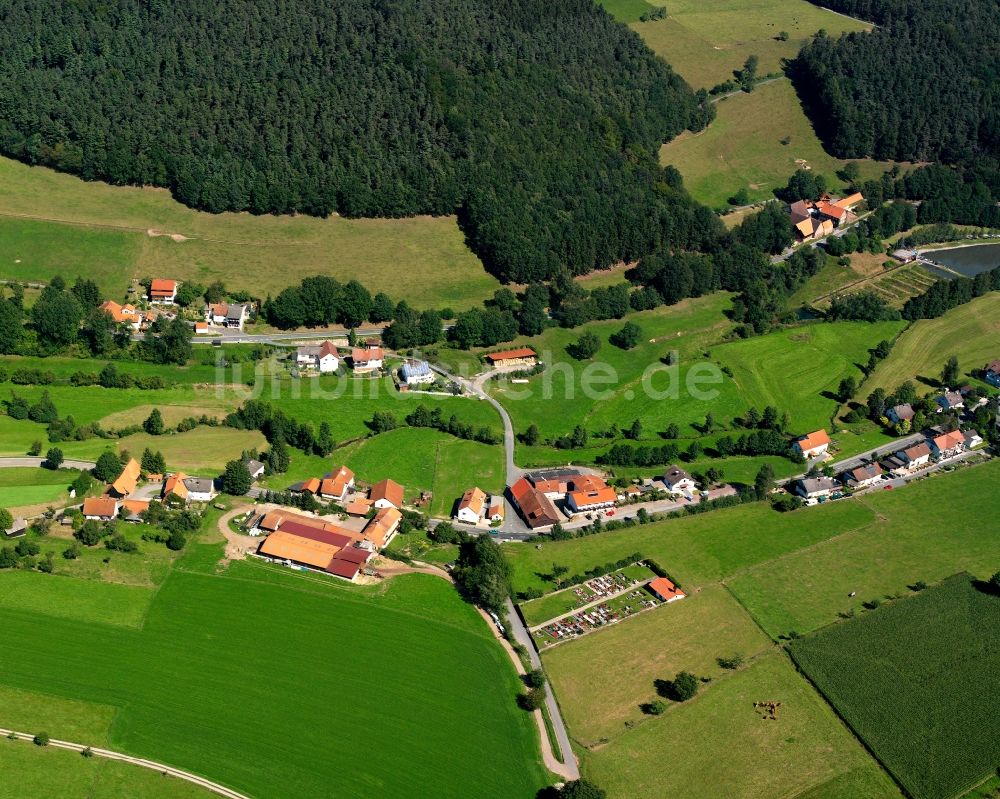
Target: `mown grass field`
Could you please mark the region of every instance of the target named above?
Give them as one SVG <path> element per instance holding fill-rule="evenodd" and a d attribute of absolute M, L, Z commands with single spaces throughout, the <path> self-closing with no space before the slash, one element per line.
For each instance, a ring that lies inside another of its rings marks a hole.
<path fill-rule="evenodd" d="M 0 654 L 0 685 L 114 708 L 116 715 L 107 740 L 114 748 L 176 764 L 259 797 L 341 795 L 531 797 L 545 781 L 538 760 L 537 732 L 530 718 L 513 701 L 518 689 L 514 670 L 478 615 L 443 581 L 423 576 L 400 577 L 385 585 L 359 588 L 250 563 L 235 563 L 222 575 L 213 570 L 219 549 L 195 547 L 158 589 L 139 629 L 57 616 L 29 604 L 0 606 L 5 644 Z M 17 574 L 49 585 L 63 578 L 34 574 Z M 77 581 L 88 588 L 103 589 L 100 583 Z M 364 741 L 364 758 L 352 756 Z M 13 575 L 0 574 L 0 587 Z M 50 735 L 62 733 L 54 723 Z"/>
<path fill-rule="evenodd" d="M 804 42 L 821 28 L 834 36 L 842 32 L 863 30 L 870 27 L 864 23 L 835 14 L 803 0 L 723 0 L 707 4 L 689 0 L 667 4 L 668 18 L 642 23 L 640 17 L 654 6 L 664 5 L 657 0 L 602 0 L 601 4 L 618 19 L 629 24 L 657 54 L 662 57 L 695 88 L 709 88 L 732 77 L 733 70 L 740 69 L 748 56 L 755 55 L 760 59 L 758 73 L 762 75 L 780 70 L 782 59 L 794 58 Z M 788 35 L 787 41 L 779 41 L 778 34 L 784 30 Z"/>
<path fill-rule="evenodd" d="M 1000 597 L 976 588 L 968 575 L 958 575 L 917 595 L 789 644 L 793 659 L 906 790 L 914 799 L 946 799 L 965 792 L 990 774 L 1000 758 L 1000 719 L 996 711 L 996 698 L 1000 693 Z"/>
<path fill-rule="evenodd" d="M 840 533 L 869 525 L 874 519 L 873 511 L 859 502 L 840 502 L 810 509 L 803 513 L 779 514 L 766 505 L 757 503 L 559 542 L 547 542 L 539 549 L 518 544 L 505 545 L 505 552 L 513 567 L 513 586 L 516 592 L 532 587 L 550 591 L 555 586 L 541 576 L 549 574 L 553 563 L 569 567 L 568 575 L 582 573 L 595 566 L 615 561 L 636 552 L 655 561 L 678 581 L 686 591 L 723 579 L 756 564 L 772 560 L 780 555 L 808 547 Z"/>
<path fill-rule="evenodd" d="M 807 797 L 811 799 L 887 799 L 900 796 L 894 785 L 784 656 L 774 652 L 744 669 L 718 678 L 687 703 L 672 706 L 664 715 L 644 721 L 599 749 L 584 754 L 583 773 L 607 791 L 609 799 L 631 799 L 635 797 L 694 799 L 717 796 L 738 799 L 761 797 Z M 765 720 L 753 705 L 754 701 L 778 701 L 782 703 L 776 720 Z M 665 668 L 664 678 L 674 676 Z"/>
<path fill-rule="evenodd" d="M 67 488 L 77 475 L 77 470 L 65 470 L 57 471 L 32 467 L 0 468 L 0 507 L 15 508 L 56 502 L 69 497 Z"/>
<path fill-rule="evenodd" d="M 0 745 L 0 771 L 6 778 L 0 781 L 0 799 L 22 799 L 26 797 L 84 797 L 96 799 L 210 799 L 214 795 L 188 782 L 163 776 L 159 772 L 97 757 L 87 759 L 76 753 L 50 747 L 40 748 L 29 743 L 1 740 Z"/>
<path fill-rule="evenodd" d="M 59 273 L 71 282 L 78 274 L 94 279 L 113 299 L 122 297 L 134 277 L 157 276 L 204 282 L 220 279 L 232 288 L 244 289 L 264 297 L 313 274 L 327 274 L 342 280 L 358 278 L 373 292 L 384 291 L 401 300 L 400 269 L 407 275 L 405 297 L 414 307 L 471 307 L 490 295 L 499 284 L 466 247 L 454 217 L 356 220 L 201 213 L 174 202 L 166 190 L 112 186 L 83 180 L 40 167 L 29 167 L 8 159 L 0 159 L 0 278 L 45 280 Z M 185 236 L 186 240 L 149 235 L 149 231 Z"/>
<path fill-rule="evenodd" d="M 644 430 L 639 445 L 663 444 L 661 435 L 672 422 L 680 426 L 679 448 L 686 448 L 695 438 L 708 447 L 722 434 L 739 435 L 740 429 L 727 429 L 752 406 L 760 410 L 769 404 L 789 413 L 792 430 L 806 432 L 828 425 L 839 404 L 830 396 L 844 376 L 863 377 L 859 366 L 868 360 L 868 350 L 884 338 L 893 338 L 902 323 L 837 323 L 809 326 L 720 345 L 732 325 L 722 314 L 729 297 L 719 294 L 628 316 L 643 330 L 640 344 L 626 352 L 608 343 L 608 336 L 620 329 L 624 321 L 593 322 L 584 327 L 604 342 L 593 360 L 579 362 L 565 351 L 584 331 L 555 328 L 521 342 L 534 347 L 548 367 L 526 385 L 506 383 L 487 384 L 509 412 L 518 434 L 536 424 L 542 440 L 570 434 L 576 425 L 583 425 L 591 436 L 586 449 L 562 450 L 543 444 L 530 447 L 518 443 L 518 462 L 528 465 L 592 461 L 616 442 L 600 435 L 615 425 L 624 430 L 638 417 Z M 762 462 L 754 459 L 742 470 L 737 462 L 729 479 L 751 480 Z M 700 428 L 710 411 L 719 427 L 710 435 Z M 659 360 L 672 351 L 678 354 L 678 366 L 666 367 Z M 709 460 L 691 466 L 707 468 Z"/>
<path fill-rule="evenodd" d="M 716 679 L 728 673 L 717 665 L 716 658 L 739 654 L 748 660 L 768 649 L 769 641 L 722 586 L 712 585 L 685 598 L 546 651 L 543 658 L 545 668 L 560 700 L 565 719 L 576 741 L 583 746 L 590 746 L 625 733 L 628 725 L 648 723 L 639 706 L 655 698 L 654 681 L 659 678 L 668 679 L 681 670 Z"/>
<path fill-rule="evenodd" d="M 928 391 L 927 382 L 936 382 L 946 361 L 953 355 L 957 356 L 962 374 L 968 374 L 1000 356 L 1000 292 L 993 292 L 953 309 L 937 319 L 920 320 L 911 325 L 899 339 L 889 357 L 878 366 L 869 380 L 865 381 L 858 398 L 862 400 L 878 386 L 890 392 L 906 380 L 915 380 L 919 390 Z"/>
<path fill-rule="evenodd" d="M 997 546 L 995 524 L 1000 504 L 995 488 L 1000 477 L 1000 460 L 936 476 L 897 491 L 880 491 L 852 503 L 864 506 L 872 516 L 871 524 L 840 530 L 841 534 L 800 552 L 792 552 L 747 570 L 727 581 L 728 585 L 765 631 L 775 637 L 793 631 L 805 633 L 837 620 L 839 613 L 864 613 L 863 602 L 909 592 L 908 586 L 920 581 L 931 584 L 962 569 L 985 578 L 1000 568 L 1000 550 Z M 812 510 L 793 513 L 803 527 L 812 523 Z"/>
<path fill-rule="evenodd" d="M 835 173 L 845 162 L 826 153 L 801 107 L 791 83 L 785 78 L 757 87 L 752 93 L 731 96 L 716 104 L 717 116 L 707 129 L 697 134 L 685 133 L 663 146 L 660 152 L 661 163 L 674 165 L 684 177 L 685 186 L 696 199 L 714 208 L 726 207 L 729 198 L 742 188 L 747 189 L 749 198 L 754 201 L 772 197 L 774 189 L 782 187 L 797 168 L 809 167 L 812 172 L 824 175 L 830 188 L 836 190 L 841 184 Z M 857 161 L 865 178 L 879 176 L 891 164 L 869 161 Z"/>

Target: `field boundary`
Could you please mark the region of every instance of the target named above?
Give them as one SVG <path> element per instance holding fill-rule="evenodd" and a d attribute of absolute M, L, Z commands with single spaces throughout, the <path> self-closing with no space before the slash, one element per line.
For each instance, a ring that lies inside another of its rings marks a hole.
<path fill-rule="evenodd" d="M 192 773 L 181 770 L 168 765 L 106 749 L 90 747 L 82 744 L 55 739 L 51 739 L 47 745 L 52 747 L 82 753 L 88 751 L 94 756 L 122 762 L 159 772 L 164 776 L 169 776 L 184 780 L 228 799 L 251 799 L 251 797 Z M 32 734 L 0 728 L 0 734 L 10 739 L 28 742 L 32 742 L 34 738 Z"/>

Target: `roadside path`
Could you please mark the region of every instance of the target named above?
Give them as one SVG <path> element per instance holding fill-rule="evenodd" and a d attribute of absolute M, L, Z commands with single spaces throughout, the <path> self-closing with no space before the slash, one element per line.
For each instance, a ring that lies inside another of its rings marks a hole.
<path fill-rule="evenodd" d="M 45 458 L 39 457 L 0 457 L 0 468 L 37 467 L 41 467 L 45 462 Z M 66 459 L 60 466 L 60 468 L 72 468 L 85 470 L 94 468 L 96 464 L 93 462 L 71 459 Z"/>
<path fill-rule="evenodd" d="M 184 780 L 228 799 L 251 799 L 251 797 L 199 776 L 161 763 L 113 751 L 60 740 L 52 739 L 48 745 L 56 748 L 79 752 L 89 748 L 94 756 L 120 761 L 159 772 L 163 775 Z M 0 728 L 0 735 L 16 738 L 23 741 L 31 742 L 35 738 L 32 734 Z"/>

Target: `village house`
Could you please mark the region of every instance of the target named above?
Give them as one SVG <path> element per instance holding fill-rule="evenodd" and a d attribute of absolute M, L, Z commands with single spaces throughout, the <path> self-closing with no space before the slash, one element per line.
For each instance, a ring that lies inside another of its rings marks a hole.
<path fill-rule="evenodd" d="M 210 331 L 208 323 L 203 321 L 198 321 L 193 323 L 193 330 L 196 335 L 206 335 L 210 334 Z"/>
<path fill-rule="evenodd" d="M 5 538 L 10 539 L 21 537 L 27 534 L 28 528 L 27 520 L 23 518 L 14 518 L 11 527 L 7 528 L 2 531 Z M 69 517 L 63 516 L 62 519 L 65 519 Z"/>
<path fill-rule="evenodd" d="M 141 472 L 140 464 L 132 457 L 125 466 L 120 474 L 112 484 L 108 493 L 121 499 L 127 497 L 135 491 Z"/>
<path fill-rule="evenodd" d="M 488 363 L 494 367 L 505 367 L 517 365 L 534 366 L 537 364 L 537 354 L 532 348 L 525 347 L 485 355 L 485 357 Z"/>
<path fill-rule="evenodd" d="M 573 488 L 567 495 L 567 505 L 572 513 L 585 513 L 613 507 L 617 504 L 617 492 L 606 484 L 602 479 L 587 476 L 591 479 L 583 481 L 583 486 L 578 488 L 575 480 Z"/>
<path fill-rule="evenodd" d="M 947 459 L 959 454 L 965 450 L 965 436 L 959 429 L 954 431 L 945 432 L 930 438 L 928 442 L 932 456 L 938 460 Z"/>
<path fill-rule="evenodd" d="M 300 370 L 317 370 L 322 373 L 329 373 L 336 372 L 340 364 L 337 348 L 329 341 L 325 341 L 318 345 L 308 345 L 297 347 L 295 355 L 296 364 Z"/>
<path fill-rule="evenodd" d="M 965 443 L 965 449 L 970 450 L 983 444 L 984 441 L 975 428 L 971 428 L 968 430 L 963 432 Z"/>
<path fill-rule="evenodd" d="M 907 264 L 913 261 L 918 257 L 918 253 L 914 250 L 910 249 L 896 249 L 891 253 L 891 257 L 903 264 Z"/>
<path fill-rule="evenodd" d="M 117 501 L 111 497 L 89 497 L 84 500 L 82 507 L 82 513 L 87 520 L 107 521 L 115 518 L 117 514 L 119 505 Z"/>
<path fill-rule="evenodd" d="M 371 372 L 382 368 L 385 356 L 382 348 L 375 342 L 368 340 L 363 347 L 356 347 L 352 349 L 351 354 L 352 367 L 355 372 L 362 373 Z"/>
<path fill-rule="evenodd" d="M 246 304 L 229 304 L 224 323 L 225 327 L 233 329 L 242 329 L 248 316 L 248 308 Z"/>
<path fill-rule="evenodd" d="M 178 284 L 176 280 L 162 279 L 157 278 L 152 280 L 150 285 L 149 296 L 150 302 L 160 304 L 174 304 L 176 299 L 176 293 Z"/>
<path fill-rule="evenodd" d="M 897 424 L 906 421 L 912 421 L 915 415 L 915 412 L 910 403 L 896 405 L 890 408 L 886 412 L 886 416 L 892 424 Z"/>
<path fill-rule="evenodd" d="M 901 464 L 903 468 L 911 471 L 922 467 L 928 465 L 931 455 L 931 451 L 927 443 L 921 443 L 896 452 L 896 458 Z"/>
<path fill-rule="evenodd" d="M 307 493 L 315 495 L 319 492 L 321 485 L 321 479 L 313 477 L 303 481 L 292 484 L 288 490 L 293 493 Z"/>
<path fill-rule="evenodd" d="M 213 478 L 193 477 L 179 472 L 169 475 L 166 479 L 161 490 L 161 495 L 164 499 L 173 495 L 187 503 L 198 502 L 209 502 L 218 494 Z"/>
<path fill-rule="evenodd" d="M 811 459 L 828 455 L 829 447 L 831 443 L 829 436 L 825 430 L 819 430 L 797 438 L 793 443 L 793 447 L 807 459 Z"/>
<path fill-rule="evenodd" d="M 790 204 L 789 209 L 790 220 L 800 241 L 817 240 L 832 234 L 835 229 L 856 221 L 858 216 L 851 210 L 865 199 L 859 192 L 838 200 L 825 195 L 816 202 L 809 200 L 799 200 Z"/>
<path fill-rule="evenodd" d="M 245 459 L 243 462 L 247 469 L 250 475 L 252 480 L 257 480 L 264 475 L 265 469 L 265 464 L 259 461 L 252 459 Z"/>
<path fill-rule="evenodd" d="M 878 482 L 882 478 L 883 470 L 880 464 L 874 462 L 865 464 L 843 473 L 840 478 L 843 485 L 856 490 L 868 487 Z"/>
<path fill-rule="evenodd" d="M 1000 359 L 991 362 L 984 367 L 984 381 L 993 386 L 1000 388 Z"/>
<path fill-rule="evenodd" d="M 492 523 L 503 522 L 505 518 L 505 504 L 502 495 L 491 495 L 489 499 L 487 514 L 488 521 Z"/>
<path fill-rule="evenodd" d="M 940 413 L 945 411 L 956 410 L 964 407 L 964 400 L 960 392 L 956 391 L 946 391 L 939 395 L 935 399 L 937 406 L 936 412 Z"/>
<path fill-rule="evenodd" d="M 534 488 L 543 493 L 549 500 L 563 499 L 570 489 L 574 481 L 580 478 L 583 474 L 577 469 L 568 468 L 560 469 L 556 468 L 536 471 L 525 475 Z"/>
<path fill-rule="evenodd" d="M 522 477 L 510 487 L 511 496 L 516 506 L 524 518 L 525 522 L 533 529 L 538 529 L 552 526 L 560 522 L 561 518 L 552 501 L 548 496 L 529 482 L 526 478 Z"/>
<path fill-rule="evenodd" d="M 686 471 L 675 465 L 669 465 L 663 476 L 662 481 L 666 491 L 673 495 L 689 495 L 696 490 L 697 484 L 693 479 Z"/>
<path fill-rule="evenodd" d="M 828 497 L 840 488 L 838 482 L 832 478 L 824 476 L 812 478 L 805 478 L 795 481 L 794 486 L 794 491 L 800 496 L 808 500 L 824 498 Z"/>
<path fill-rule="evenodd" d="M 407 359 L 400 369 L 400 377 L 407 386 L 423 384 L 430 384 L 435 382 L 436 377 L 427 362 L 413 359 Z"/>
<path fill-rule="evenodd" d="M 150 500 L 135 500 L 127 499 L 122 502 L 120 508 L 121 512 L 121 516 L 126 521 L 134 524 L 142 522 L 141 514 L 149 510 Z"/>
<path fill-rule="evenodd" d="M 360 517 L 366 517 L 373 507 L 371 501 L 363 497 L 356 497 L 344 506 L 345 511 L 349 516 Z"/>
<path fill-rule="evenodd" d="M 379 509 L 393 507 L 399 509 L 403 508 L 404 500 L 404 487 L 390 479 L 386 478 L 372 486 L 369 494 L 369 498 L 375 508 Z"/>
<path fill-rule="evenodd" d="M 355 473 L 342 464 L 336 471 L 326 474 L 320 483 L 318 491 L 320 497 L 326 500 L 333 500 L 341 503 L 346 499 L 348 494 L 355 486 Z"/>
<path fill-rule="evenodd" d="M 397 533 L 403 516 L 400 511 L 393 507 L 381 508 L 364 528 L 363 532 L 365 539 L 378 549 L 382 549 L 390 543 Z"/>
<path fill-rule="evenodd" d="M 486 494 L 476 486 L 465 491 L 458 504 L 455 516 L 455 520 L 471 524 L 478 524 L 483 517 L 486 506 Z"/>
<path fill-rule="evenodd" d="M 229 307 L 227 303 L 211 303 L 206 306 L 205 315 L 206 321 L 214 325 L 221 326 L 225 324 L 226 318 L 228 313 Z"/>
<path fill-rule="evenodd" d="M 138 330 L 141 325 L 143 317 L 134 306 L 129 304 L 121 305 L 111 300 L 107 300 L 99 306 L 99 309 L 111 317 L 116 324 L 125 324 L 129 326 L 134 330 Z"/>
<path fill-rule="evenodd" d="M 665 603 L 669 603 L 683 598 L 687 595 L 682 591 L 671 581 L 665 577 L 657 577 L 649 582 L 647 587 L 655 596 Z"/>

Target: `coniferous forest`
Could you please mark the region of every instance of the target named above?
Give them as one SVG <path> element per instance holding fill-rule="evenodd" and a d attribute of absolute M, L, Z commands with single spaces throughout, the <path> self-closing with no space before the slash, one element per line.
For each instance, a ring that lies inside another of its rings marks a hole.
<path fill-rule="evenodd" d="M 526 281 L 548 278 L 561 263 L 577 274 L 666 248 L 709 248 L 720 231 L 718 220 L 688 197 L 676 172 L 662 170 L 656 161 L 658 145 L 686 128 L 699 129 L 710 121 L 713 110 L 626 28 L 588 0 L 221 0 L 25 0 L 0 6 L 0 152 L 20 159 L 111 183 L 165 185 L 183 203 L 202 210 L 385 217 L 457 213 L 472 248 L 500 279 Z"/>
<path fill-rule="evenodd" d="M 854 33 L 835 39 L 820 34 L 805 46 L 792 66 L 792 75 L 800 98 L 825 144 L 835 156 L 973 164 L 983 156 L 1000 156 L 1000 4 L 995 0 L 823 0 L 822 5 L 877 24 L 871 33 Z"/>

